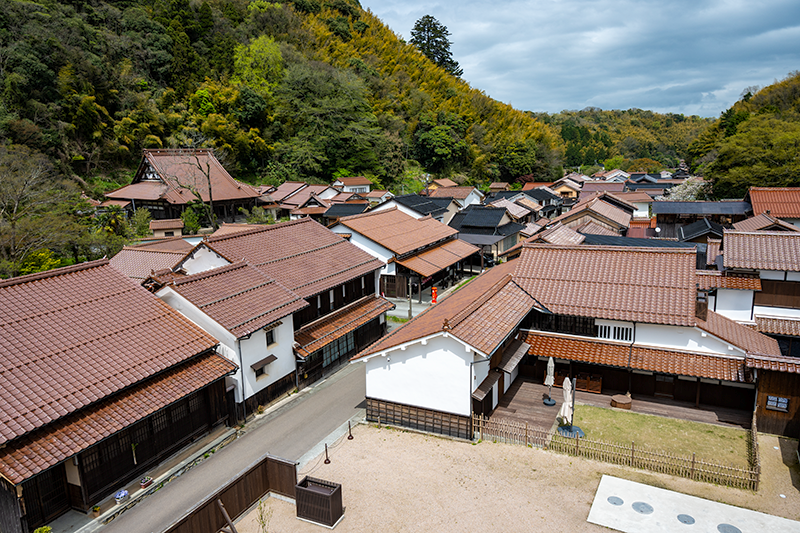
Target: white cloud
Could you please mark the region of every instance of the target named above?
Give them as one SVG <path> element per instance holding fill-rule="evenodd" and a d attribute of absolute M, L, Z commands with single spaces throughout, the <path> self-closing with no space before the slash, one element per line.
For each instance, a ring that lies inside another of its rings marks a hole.
<path fill-rule="evenodd" d="M 800 68 L 800 3 L 795 0 L 764 0 L 758 3 L 733 0 L 521 0 L 496 3 L 444 0 L 434 3 L 391 0 L 364 0 L 362 4 L 385 22 L 392 30 L 408 39 L 415 21 L 427 13 L 435 17 L 450 30 L 453 56 L 464 69 L 463 79 L 492 97 L 525 110 L 555 112 L 592 106 L 608 109 L 642 108 L 655 111 L 716 116 L 736 101 L 744 87 L 769 84 Z"/>

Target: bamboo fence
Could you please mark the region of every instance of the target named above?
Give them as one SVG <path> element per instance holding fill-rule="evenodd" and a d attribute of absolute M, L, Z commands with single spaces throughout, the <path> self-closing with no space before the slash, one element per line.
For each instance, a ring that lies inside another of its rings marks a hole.
<path fill-rule="evenodd" d="M 473 426 L 476 437 L 481 439 L 540 448 L 579 457 L 682 477 L 698 481 L 757 491 L 760 477 L 760 465 L 758 453 L 757 432 L 754 417 L 748 440 L 749 448 L 748 452 L 749 468 L 742 468 L 699 459 L 695 452 L 690 456 L 683 456 L 663 451 L 647 449 L 632 442 L 628 444 L 614 443 L 576 437 L 572 438 L 564 437 L 555 431 L 530 426 L 526 423 L 505 419 L 489 419 L 481 415 L 473 415 Z"/>

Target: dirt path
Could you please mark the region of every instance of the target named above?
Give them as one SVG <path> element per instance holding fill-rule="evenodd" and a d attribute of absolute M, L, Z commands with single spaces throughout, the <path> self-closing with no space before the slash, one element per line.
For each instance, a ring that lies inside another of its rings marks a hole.
<path fill-rule="evenodd" d="M 700 483 L 664 475 L 647 473 L 524 447 L 486 442 L 473 444 L 397 430 L 362 425 L 354 428 L 354 441 L 344 440 L 331 454 L 331 464 L 314 461 L 299 473 L 342 483 L 345 518 L 335 530 L 339 532 L 392 531 L 555 531 L 590 532 L 609 531 L 586 521 L 601 475 L 606 474 L 797 520 L 800 516 L 800 470 L 790 448 L 797 442 L 765 436 L 760 437 L 765 482 L 759 494 Z M 268 532 L 320 532 L 320 527 L 296 520 L 294 505 L 270 497 L 264 507 L 272 512 Z M 236 525 L 239 533 L 260 533 L 255 510 Z"/>

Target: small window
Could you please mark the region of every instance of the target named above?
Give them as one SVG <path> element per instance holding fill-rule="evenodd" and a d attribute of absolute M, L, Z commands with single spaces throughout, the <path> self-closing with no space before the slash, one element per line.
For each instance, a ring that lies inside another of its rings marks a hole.
<path fill-rule="evenodd" d="M 332 288 L 329 292 L 329 297 L 331 309 L 333 309 L 334 303 L 334 291 Z"/>
<path fill-rule="evenodd" d="M 166 237 L 173 237 L 174 235 L 174 231 L 166 231 L 165 234 Z"/>
<path fill-rule="evenodd" d="M 789 398 L 773 396 L 767 396 L 767 400 L 766 409 L 784 412 L 788 412 L 788 408 Z"/>
<path fill-rule="evenodd" d="M 255 374 L 256 378 L 258 378 L 264 375 L 265 375 L 265 373 L 266 365 L 261 367 L 260 367 L 255 370 Z"/>
<path fill-rule="evenodd" d="M 267 346 L 269 346 L 275 343 L 275 335 L 274 330 L 270 330 L 266 332 L 266 342 Z"/>

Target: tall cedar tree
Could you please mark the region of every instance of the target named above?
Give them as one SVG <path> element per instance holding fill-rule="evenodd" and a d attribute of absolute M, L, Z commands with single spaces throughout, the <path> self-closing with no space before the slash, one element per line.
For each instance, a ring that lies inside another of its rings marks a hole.
<path fill-rule="evenodd" d="M 453 59 L 450 49 L 451 42 L 447 39 L 450 34 L 447 28 L 431 15 L 425 15 L 421 19 L 417 20 L 411 32 L 412 37 L 410 41 L 414 45 L 426 56 L 432 61 L 454 76 L 460 77 L 464 70 L 459 67 L 458 62 Z"/>

